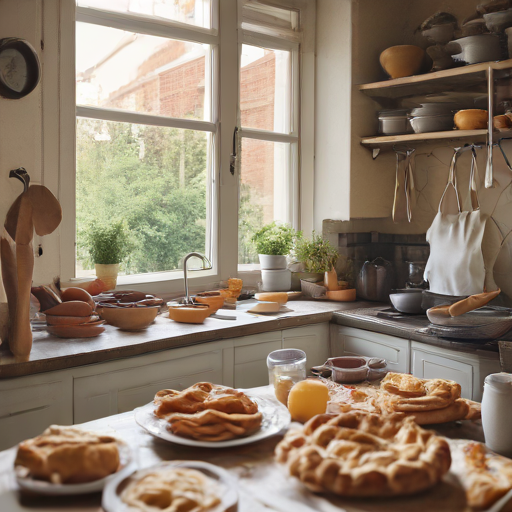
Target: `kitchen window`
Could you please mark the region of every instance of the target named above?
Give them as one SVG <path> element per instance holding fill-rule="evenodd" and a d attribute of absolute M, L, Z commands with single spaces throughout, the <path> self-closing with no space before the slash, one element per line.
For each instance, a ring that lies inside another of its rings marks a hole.
<path fill-rule="evenodd" d="M 312 177 L 312 150 L 305 169 L 300 166 L 299 127 L 299 68 L 301 64 L 302 11 L 314 11 L 314 5 L 295 0 L 275 2 L 244 0 L 78 0 L 75 13 L 74 40 L 76 119 L 76 174 L 62 176 L 62 187 L 73 187 L 75 192 L 63 200 L 63 208 L 76 220 L 73 241 L 69 233 L 70 221 L 62 232 L 62 276 L 66 277 L 94 275 L 86 250 L 88 233 L 96 226 L 121 221 L 130 232 L 131 251 L 118 280 L 119 286 L 134 285 L 160 293 L 180 290 L 182 258 L 190 251 L 204 252 L 213 263 L 213 269 L 193 275 L 196 284 L 203 287 L 257 266 L 249 240 L 255 229 L 274 219 L 300 227 L 302 193 L 298 185 L 305 172 Z M 233 151 L 232 137 L 238 127 L 235 173 L 230 172 L 230 156 Z M 69 138 L 64 122 L 62 140 Z M 313 104 L 312 90 L 306 100 Z M 76 265 L 69 265 L 72 253 Z M 62 153 L 71 154 L 67 145 Z"/>

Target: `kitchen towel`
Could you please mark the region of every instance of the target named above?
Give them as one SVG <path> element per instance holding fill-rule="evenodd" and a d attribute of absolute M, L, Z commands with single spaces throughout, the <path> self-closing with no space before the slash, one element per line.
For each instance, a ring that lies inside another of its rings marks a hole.
<path fill-rule="evenodd" d="M 430 245 L 430 255 L 425 270 L 424 278 L 429 282 L 431 292 L 446 295 L 466 296 L 497 289 L 493 276 L 493 269 L 502 241 L 501 233 L 490 215 L 481 211 L 478 199 L 477 182 L 479 184 L 475 148 L 471 147 L 471 166 L 469 188 L 470 209 L 463 211 L 457 187 L 456 164 L 463 148 L 455 148 L 450 167 L 448 182 L 441 199 L 438 212 L 431 226 L 427 232 L 427 240 Z"/>

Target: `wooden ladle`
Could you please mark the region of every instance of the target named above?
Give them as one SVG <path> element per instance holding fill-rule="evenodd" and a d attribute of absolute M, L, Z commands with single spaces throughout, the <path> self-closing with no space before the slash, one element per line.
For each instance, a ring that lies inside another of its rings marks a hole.
<path fill-rule="evenodd" d="M 16 178 L 23 182 L 24 190 L 14 202 L 7 214 L 2 235 L 0 239 L 0 257 L 2 264 L 2 277 L 9 307 L 9 346 L 12 353 L 16 356 L 22 358 L 29 355 L 32 347 L 32 335 L 30 325 L 30 298 L 34 261 L 34 256 L 32 244 L 34 230 L 40 237 L 49 234 L 57 228 L 62 218 L 62 212 L 59 202 L 46 187 L 39 185 L 29 186 L 30 178 L 25 169 L 21 168 L 10 172 L 10 177 Z"/>

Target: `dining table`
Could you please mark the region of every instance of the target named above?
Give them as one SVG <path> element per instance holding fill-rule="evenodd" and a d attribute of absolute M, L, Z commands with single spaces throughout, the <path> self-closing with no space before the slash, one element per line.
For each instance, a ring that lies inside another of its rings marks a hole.
<path fill-rule="evenodd" d="M 200 460 L 222 467 L 234 477 L 238 490 L 238 512 L 393 512 L 400 511 L 429 512 L 469 512 L 463 488 L 456 474 L 450 471 L 438 485 L 424 492 L 411 496 L 379 498 L 343 498 L 327 494 L 317 494 L 310 491 L 297 479 L 288 475 L 285 467 L 274 461 L 274 449 L 285 433 L 283 432 L 253 443 L 225 448 L 209 448 L 179 445 L 153 436 L 136 423 L 133 410 L 81 424 L 79 427 L 99 433 L 113 435 L 128 443 L 132 450 L 136 466 L 141 469 L 166 461 Z M 79 496 L 45 496 L 23 491 L 18 487 L 13 468 L 17 447 L 0 452 L 0 512 L 102 512 L 102 496 L 100 492 Z M 460 421 L 430 427 L 449 440 L 452 452 L 467 440 L 484 441 L 481 421 Z M 250 389 L 251 394 L 263 397 L 278 404 L 271 386 Z M 289 428 L 296 428 L 301 426 L 293 422 Z M 509 503 L 503 510 L 512 510 Z"/>

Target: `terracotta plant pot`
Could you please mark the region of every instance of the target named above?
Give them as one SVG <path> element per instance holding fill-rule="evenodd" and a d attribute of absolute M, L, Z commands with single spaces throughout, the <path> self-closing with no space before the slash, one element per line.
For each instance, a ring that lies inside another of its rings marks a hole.
<path fill-rule="evenodd" d="M 456 113 L 454 117 L 454 121 L 456 126 L 459 130 L 471 130 L 486 129 L 488 122 L 488 113 L 486 110 L 476 109 L 467 109 L 465 110 L 461 110 Z"/>
<path fill-rule="evenodd" d="M 425 52 L 422 48 L 412 45 L 400 45 L 391 47 L 383 51 L 380 56 L 380 63 L 384 70 L 392 79 L 410 76 L 420 73 L 425 57 Z"/>
<path fill-rule="evenodd" d="M 96 276 L 105 284 L 106 290 L 111 290 L 115 289 L 117 282 L 117 278 L 119 271 L 119 263 L 115 264 L 95 264 Z"/>

